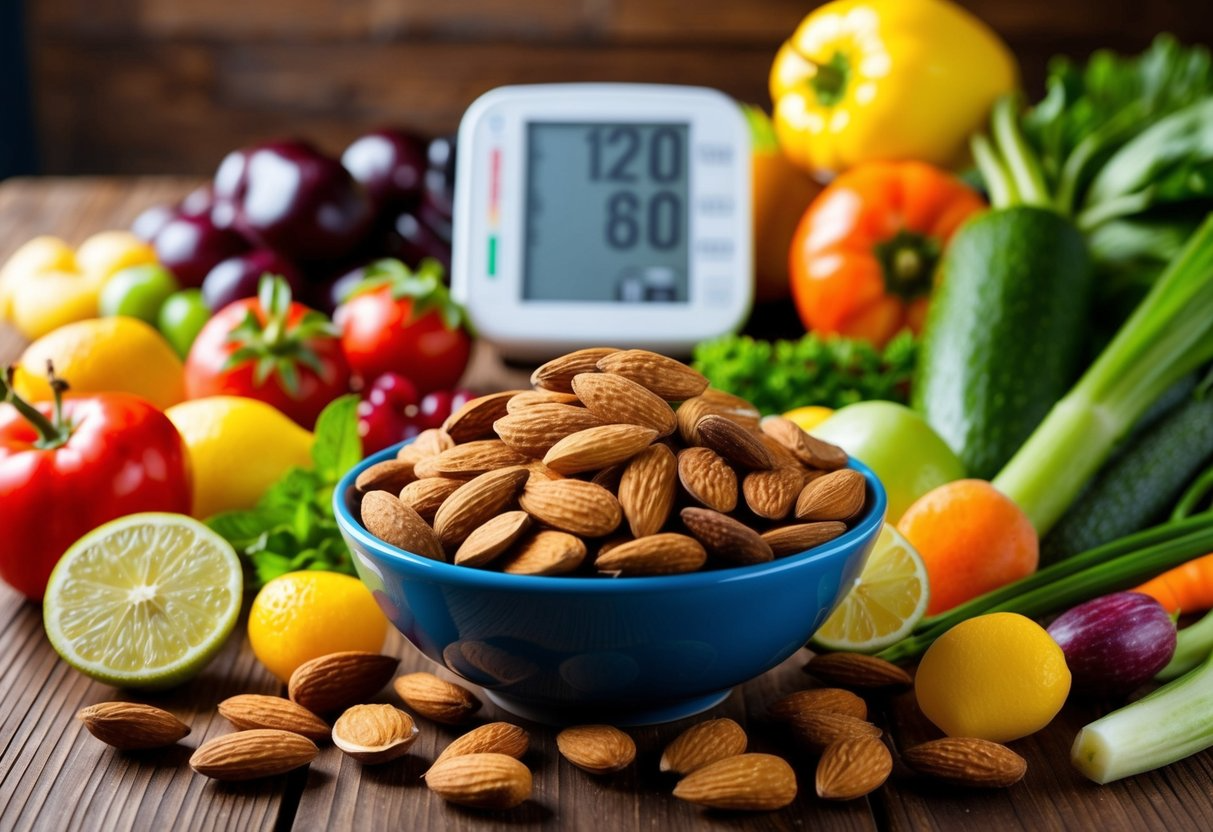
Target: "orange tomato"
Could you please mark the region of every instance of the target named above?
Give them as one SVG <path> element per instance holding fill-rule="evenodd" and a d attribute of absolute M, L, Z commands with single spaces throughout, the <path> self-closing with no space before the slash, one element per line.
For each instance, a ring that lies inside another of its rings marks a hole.
<path fill-rule="evenodd" d="M 955 176 L 925 163 L 912 162 L 874 162 L 854 167 L 825 188 L 802 217 L 793 240 L 789 259 L 792 293 L 803 325 L 817 332 L 865 339 L 880 347 L 903 328 L 920 331 L 933 285 L 937 263 L 953 233 L 966 219 L 986 206 L 979 194 Z"/>

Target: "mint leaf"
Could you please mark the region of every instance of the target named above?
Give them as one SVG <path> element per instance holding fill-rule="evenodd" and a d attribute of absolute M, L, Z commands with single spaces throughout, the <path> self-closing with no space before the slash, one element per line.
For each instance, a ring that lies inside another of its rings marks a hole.
<path fill-rule="evenodd" d="M 210 528 L 228 541 L 233 543 L 251 541 L 263 534 L 291 521 L 292 515 L 288 509 L 276 507 L 268 507 L 247 511 L 230 511 L 213 516 L 206 521 Z"/>
<path fill-rule="evenodd" d="M 323 482 L 334 484 L 347 471 L 362 459 L 361 440 L 358 433 L 357 411 L 358 397 L 354 395 L 347 395 L 334 400 L 322 411 L 317 420 L 312 454 L 315 470 Z"/>

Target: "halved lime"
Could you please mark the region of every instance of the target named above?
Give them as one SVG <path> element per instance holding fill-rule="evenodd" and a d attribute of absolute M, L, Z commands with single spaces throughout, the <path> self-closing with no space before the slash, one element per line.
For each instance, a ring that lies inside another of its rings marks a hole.
<path fill-rule="evenodd" d="M 201 523 L 187 516 L 167 513 L 141 513 L 120 518 L 90 532 L 70 547 L 53 570 L 44 596 L 43 621 L 52 646 L 69 665 L 94 679 L 120 687 L 163 688 L 179 684 L 199 672 L 223 645 L 238 620 L 242 599 L 243 581 L 240 561 L 230 544 Z"/>
<path fill-rule="evenodd" d="M 921 558 L 908 541 L 891 525 L 886 522 L 862 572 L 843 601 L 813 636 L 812 644 L 829 650 L 870 653 L 875 652 L 905 637 L 925 614 L 929 598 L 928 576 Z"/>

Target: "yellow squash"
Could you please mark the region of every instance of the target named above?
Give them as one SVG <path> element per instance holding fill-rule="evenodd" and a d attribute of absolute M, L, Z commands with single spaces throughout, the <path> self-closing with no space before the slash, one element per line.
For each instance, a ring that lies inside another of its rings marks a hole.
<path fill-rule="evenodd" d="M 835 0 L 812 11 L 778 52 L 769 77 L 775 125 L 780 144 L 791 159 L 807 170 L 840 172 L 862 162 L 874 160 L 919 160 L 950 168 L 966 162 L 968 137 L 984 124 L 994 100 L 1018 85 L 1018 71 L 1012 54 L 993 31 L 973 15 L 948 0 Z"/>

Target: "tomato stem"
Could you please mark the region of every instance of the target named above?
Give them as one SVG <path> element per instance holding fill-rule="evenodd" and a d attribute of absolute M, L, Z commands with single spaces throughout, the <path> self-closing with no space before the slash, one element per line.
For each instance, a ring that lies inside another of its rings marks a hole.
<path fill-rule="evenodd" d="M 62 446 L 70 437 L 71 432 L 63 417 L 62 398 L 68 387 L 67 382 L 55 376 L 52 362 L 48 360 L 47 365 L 48 378 L 54 398 L 54 420 L 49 419 L 36 408 L 16 393 L 14 386 L 15 369 L 12 365 L 5 367 L 0 384 L 0 401 L 10 404 L 38 431 L 40 438 L 36 444 L 39 448 L 52 449 Z"/>

